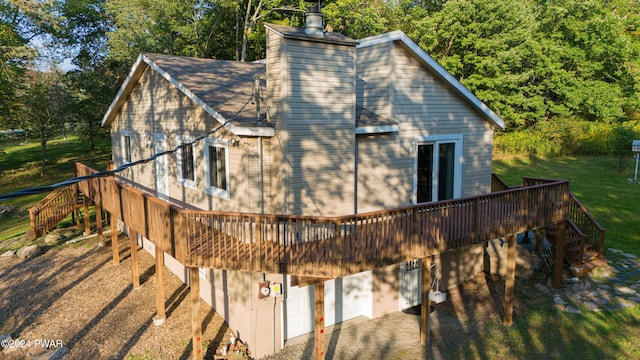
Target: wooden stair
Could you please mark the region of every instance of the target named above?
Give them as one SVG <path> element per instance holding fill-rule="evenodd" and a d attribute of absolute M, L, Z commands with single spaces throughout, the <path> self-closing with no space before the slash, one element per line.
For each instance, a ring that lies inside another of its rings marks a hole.
<path fill-rule="evenodd" d="M 607 259 L 598 257 L 598 253 L 595 251 L 585 251 L 583 258 L 583 263 L 581 267 L 583 268 L 583 274 L 592 270 L 599 267 L 606 265 L 609 261 Z"/>

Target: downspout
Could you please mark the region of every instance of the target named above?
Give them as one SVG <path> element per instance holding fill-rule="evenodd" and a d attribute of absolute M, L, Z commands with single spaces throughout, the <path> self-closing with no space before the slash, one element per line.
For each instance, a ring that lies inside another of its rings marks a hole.
<path fill-rule="evenodd" d="M 258 176 L 259 198 L 259 213 L 264 215 L 264 196 L 263 173 L 263 138 L 258 136 Z"/>
<path fill-rule="evenodd" d="M 258 177 L 259 199 L 259 213 L 264 215 L 264 202 L 263 159 L 263 139 L 260 135 L 258 138 Z M 254 79 L 256 110 L 257 121 L 259 122 L 261 114 L 260 109 L 260 80 L 257 75 Z M 277 297 L 274 297 L 274 305 L 272 311 L 272 346 L 273 344 L 272 353 L 276 354 L 275 317 L 275 310 Z M 264 272 L 260 274 L 260 279 L 263 283 L 266 278 L 266 274 Z M 262 239 L 258 239 L 258 241 L 262 241 Z"/>

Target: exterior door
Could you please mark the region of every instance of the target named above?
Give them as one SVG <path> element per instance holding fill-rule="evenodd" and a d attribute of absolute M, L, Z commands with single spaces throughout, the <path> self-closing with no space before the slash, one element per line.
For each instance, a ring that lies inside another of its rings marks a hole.
<path fill-rule="evenodd" d="M 169 188 L 168 165 L 168 159 L 166 154 L 155 159 L 154 164 L 155 168 L 156 190 L 156 196 L 167 201 L 169 198 Z M 165 135 L 163 134 L 154 134 L 154 155 L 167 150 Z"/>
<path fill-rule="evenodd" d="M 399 273 L 400 283 L 399 310 L 404 310 L 418 305 L 422 303 L 421 294 L 421 276 L 422 272 L 421 267 L 421 259 L 415 259 L 402 263 L 400 266 L 400 275 Z"/>
<path fill-rule="evenodd" d="M 431 141 L 419 142 L 416 145 L 416 157 L 415 162 L 416 166 L 415 175 L 415 202 L 420 203 L 445 200 L 456 198 L 460 196 L 461 178 L 461 164 L 460 160 L 461 146 L 461 138 L 453 137 L 450 139 L 444 138 Z"/>

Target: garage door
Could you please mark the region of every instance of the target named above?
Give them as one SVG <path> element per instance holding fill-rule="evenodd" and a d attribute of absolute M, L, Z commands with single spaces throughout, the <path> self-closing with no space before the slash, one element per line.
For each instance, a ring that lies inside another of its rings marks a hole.
<path fill-rule="evenodd" d="M 325 326 L 330 326 L 360 316 L 372 317 L 372 272 L 364 272 L 325 282 Z M 313 310 L 314 286 L 299 287 L 290 285 L 290 276 L 287 276 L 285 291 L 286 298 L 285 302 L 284 339 L 290 339 L 313 331 Z"/>

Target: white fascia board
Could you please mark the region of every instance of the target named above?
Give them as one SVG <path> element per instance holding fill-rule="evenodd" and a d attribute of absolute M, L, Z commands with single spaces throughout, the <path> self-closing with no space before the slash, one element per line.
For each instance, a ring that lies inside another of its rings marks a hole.
<path fill-rule="evenodd" d="M 106 127 L 110 125 L 117 112 L 126 100 L 131 91 L 146 68 L 147 64 L 144 60 L 144 54 L 141 53 L 136 60 L 127 77 L 124 81 L 102 119 L 101 126 Z"/>
<path fill-rule="evenodd" d="M 427 66 L 455 89 L 477 109 L 481 112 L 496 126 L 504 130 L 506 126 L 505 122 L 496 114 L 474 94 L 455 78 L 434 59 L 430 56 L 403 32 L 399 30 L 376 36 L 361 39 L 356 48 L 361 48 L 386 43 L 392 41 L 400 41 L 419 57 Z"/>
<path fill-rule="evenodd" d="M 369 126 L 357 127 L 355 130 L 355 134 L 358 135 L 368 134 L 385 133 L 395 133 L 399 132 L 399 125 L 386 125 L 384 126 Z"/>

